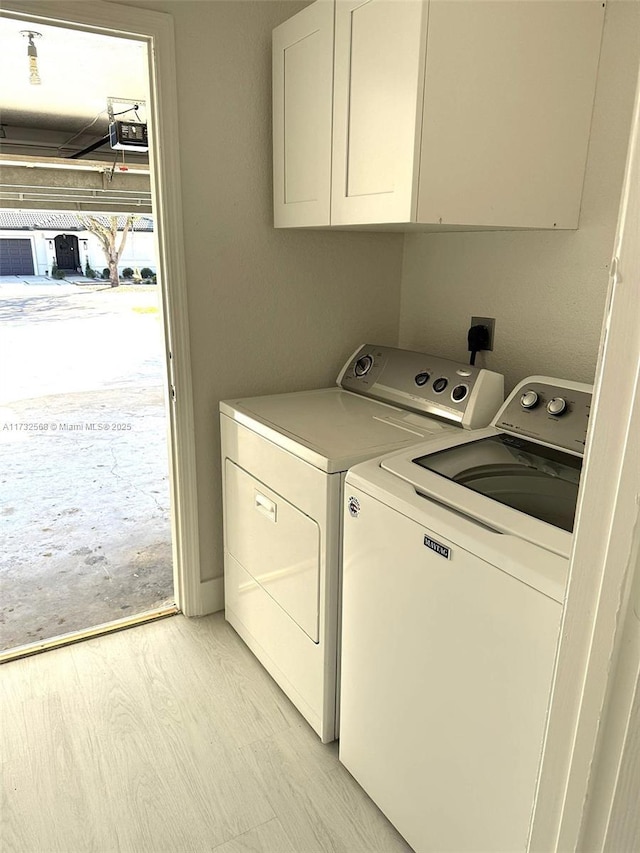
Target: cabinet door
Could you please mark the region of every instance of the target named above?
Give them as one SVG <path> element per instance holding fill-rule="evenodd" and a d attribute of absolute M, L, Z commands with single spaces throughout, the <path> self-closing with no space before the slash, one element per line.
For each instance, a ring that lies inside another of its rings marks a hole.
<path fill-rule="evenodd" d="M 274 218 L 276 227 L 329 225 L 330 218 L 331 146 L 334 0 L 319 0 L 273 30 L 273 98 Z"/>
<path fill-rule="evenodd" d="M 418 217 L 420 222 L 493 227 L 577 228 L 604 17 L 604 4 L 590 0 L 539 2 L 535 0 L 504 0 L 500 2 L 430 0 Z"/>
<path fill-rule="evenodd" d="M 407 222 L 415 218 L 418 137 L 419 133 L 418 115 L 421 115 L 428 4 L 425 0 L 338 0 L 336 11 L 333 174 L 332 183 L 332 225 Z"/>

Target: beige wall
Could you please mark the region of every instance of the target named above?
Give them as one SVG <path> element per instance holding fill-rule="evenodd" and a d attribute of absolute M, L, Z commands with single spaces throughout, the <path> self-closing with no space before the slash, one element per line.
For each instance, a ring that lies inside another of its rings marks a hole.
<path fill-rule="evenodd" d="M 175 21 L 183 203 L 195 417 L 201 568 L 202 580 L 222 576 L 222 514 L 219 452 L 218 401 L 224 398 L 321 387 L 333 384 L 339 368 L 356 346 L 368 339 L 393 346 L 397 341 L 403 235 L 274 230 L 272 223 L 271 70 L 271 29 L 308 3 L 243 0 L 196 2 L 189 0 L 129 0 L 128 5 L 170 13 Z"/>
<path fill-rule="evenodd" d="M 120 0 L 128 4 L 170 13 L 175 21 L 181 148 L 181 163 L 195 415 L 202 580 L 222 576 L 222 518 L 217 405 L 221 398 L 327 386 L 350 351 L 366 339 L 393 344 L 411 347 L 466 360 L 466 331 L 471 313 L 497 317 L 496 352 L 487 355 L 486 364 L 505 373 L 509 387 L 525 374 L 543 372 L 592 381 L 607 284 L 607 269 L 615 228 L 635 79 L 640 4 L 632 0 L 609 0 L 580 229 L 576 232 L 401 234 L 276 230 L 272 228 L 270 30 L 307 3 L 252 0 Z"/>
<path fill-rule="evenodd" d="M 496 317 L 495 351 L 479 357 L 478 363 L 505 373 L 508 390 L 523 376 L 540 373 L 589 382 L 593 380 L 608 281 L 608 267 L 613 246 L 640 52 L 640 4 L 634 0 L 608 0 L 604 34 L 579 230 L 572 232 L 489 232 L 430 234 L 408 234 L 405 238 L 401 299 L 400 346 L 439 353 L 456 359 L 467 359 L 466 333 L 471 315 Z"/>

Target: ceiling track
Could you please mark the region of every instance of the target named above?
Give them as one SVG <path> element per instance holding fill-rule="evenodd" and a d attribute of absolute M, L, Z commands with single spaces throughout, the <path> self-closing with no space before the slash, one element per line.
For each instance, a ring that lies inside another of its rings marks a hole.
<path fill-rule="evenodd" d="M 71 159 L 74 153 L 79 153 L 81 147 L 61 145 L 57 142 L 37 141 L 18 141 L 7 138 L 3 138 L 0 145 L 2 153 L 16 156 L 51 157 L 53 152 L 55 157 Z M 148 166 L 148 156 L 136 152 L 127 151 L 126 155 L 128 164 L 135 166 Z M 110 149 L 101 151 L 97 148 L 93 159 L 98 159 L 105 164 L 112 164 L 114 152 Z M 84 141 L 83 146 L 91 147 L 91 142 L 97 140 L 95 135 Z M 5 133 L 8 126 L 4 125 Z"/>
<path fill-rule="evenodd" d="M 0 206 L 7 208 L 32 209 L 45 209 L 52 210 L 61 209 L 123 212 L 135 212 L 152 213 L 152 206 L 150 194 L 75 194 L 28 190 L 24 192 L 13 190 L 5 190 L 0 188 Z"/>
<path fill-rule="evenodd" d="M 52 187 L 36 187 L 29 185 L 20 186 L 15 184 L 7 185 L 0 184 L 0 193 L 13 195 L 36 196 L 47 195 L 70 198 L 79 198 L 103 198 L 144 199 L 150 203 L 151 195 L 150 191 L 138 190 L 116 190 L 112 191 L 92 189 L 79 189 Z"/>

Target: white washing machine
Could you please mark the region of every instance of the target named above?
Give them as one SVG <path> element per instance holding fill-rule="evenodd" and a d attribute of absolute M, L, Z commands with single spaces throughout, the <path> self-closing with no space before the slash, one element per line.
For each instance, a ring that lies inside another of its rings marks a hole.
<path fill-rule="evenodd" d="M 489 423 L 503 400 L 503 376 L 426 354 L 367 344 L 354 353 L 341 372 L 335 388 L 226 401 L 220 403 L 224 500 L 225 616 L 325 743 L 337 737 L 337 690 L 339 663 L 339 614 L 342 516 L 341 509 L 345 471 L 353 464 L 391 450 L 418 443 L 429 435 L 460 432 Z"/>
<path fill-rule="evenodd" d="M 591 397 L 591 386 L 532 376 L 515 389 L 489 428 L 431 438 L 427 443 L 355 466 L 345 478 L 340 759 L 417 853 L 515 853 L 526 849 L 564 597 L 572 532 Z"/>

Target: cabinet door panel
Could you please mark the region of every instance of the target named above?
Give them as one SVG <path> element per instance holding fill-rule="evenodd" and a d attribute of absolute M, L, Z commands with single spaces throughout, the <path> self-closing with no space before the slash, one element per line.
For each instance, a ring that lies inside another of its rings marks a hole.
<path fill-rule="evenodd" d="M 498 2 L 431 0 L 427 48 L 418 222 L 501 227 L 577 228 L 604 14 L 603 4 L 586 0 L 541 3 L 536 0 L 505 0 Z"/>
<path fill-rule="evenodd" d="M 408 222 L 415 216 L 415 192 L 414 167 L 419 129 L 417 122 L 422 90 L 427 3 L 417 0 L 345 0 L 337 4 L 334 103 L 334 138 L 332 204 L 332 224 Z"/>
<path fill-rule="evenodd" d="M 276 227 L 329 225 L 330 207 L 331 140 L 333 64 L 333 31 L 334 9 L 333 0 L 319 0 L 273 31 L 273 129 L 274 151 L 274 218 Z"/>
<path fill-rule="evenodd" d="M 392 115 L 398 116 L 399 106 L 394 94 L 394 68 L 384 59 L 389 25 L 397 25 L 397 19 L 389 17 L 389 4 L 368 2 L 352 11 L 351 68 L 349 103 L 347 166 L 347 196 L 367 195 L 393 192 L 396 184 L 395 167 L 400 147 L 396 136 L 388 133 L 387 122 Z"/>

